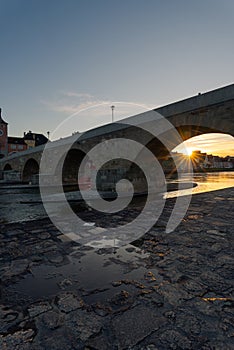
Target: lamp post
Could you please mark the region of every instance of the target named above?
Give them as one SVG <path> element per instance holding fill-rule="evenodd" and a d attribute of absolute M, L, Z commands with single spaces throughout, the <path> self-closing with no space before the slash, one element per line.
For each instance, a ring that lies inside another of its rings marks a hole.
<path fill-rule="evenodd" d="M 112 124 L 114 121 L 114 112 L 115 106 L 113 105 L 111 106 L 112 114 Z"/>

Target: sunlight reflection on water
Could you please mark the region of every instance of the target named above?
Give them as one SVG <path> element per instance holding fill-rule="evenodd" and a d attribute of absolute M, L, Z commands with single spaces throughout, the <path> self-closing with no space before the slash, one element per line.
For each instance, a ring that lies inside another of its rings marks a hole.
<path fill-rule="evenodd" d="M 231 187 L 234 187 L 234 173 L 233 171 L 227 171 L 229 172 L 224 172 L 202 173 L 194 173 L 193 176 L 193 182 L 197 184 L 197 186 L 189 189 L 186 189 L 178 191 L 173 191 L 169 192 L 164 195 L 164 198 L 173 198 L 178 196 L 182 196 L 190 194 L 197 194 L 212 191 L 218 190 Z M 184 173 L 183 177 L 182 182 L 186 182 L 190 180 L 189 175 Z"/>

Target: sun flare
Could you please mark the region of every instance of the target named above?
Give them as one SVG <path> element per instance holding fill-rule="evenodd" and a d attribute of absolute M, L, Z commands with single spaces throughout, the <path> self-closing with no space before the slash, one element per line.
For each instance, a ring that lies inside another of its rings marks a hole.
<path fill-rule="evenodd" d="M 193 149 L 189 147 L 186 147 L 186 154 L 190 157 L 191 157 L 193 153 Z"/>

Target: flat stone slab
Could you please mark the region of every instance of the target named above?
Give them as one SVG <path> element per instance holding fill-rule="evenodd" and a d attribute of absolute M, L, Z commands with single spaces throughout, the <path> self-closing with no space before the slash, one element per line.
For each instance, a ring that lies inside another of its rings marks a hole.
<path fill-rule="evenodd" d="M 82 307 L 83 305 L 83 300 L 72 293 L 66 292 L 64 293 L 63 293 L 57 297 L 57 304 L 59 309 L 63 312 L 67 313 L 73 311 Z"/>
<path fill-rule="evenodd" d="M 140 305 L 130 310 L 126 311 L 122 314 L 117 316 L 113 319 L 111 324 L 118 348 L 119 349 L 125 349 L 131 347 L 135 345 L 153 332 L 159 329 L 162 319 L 156 310 L 151 308 Z"/>

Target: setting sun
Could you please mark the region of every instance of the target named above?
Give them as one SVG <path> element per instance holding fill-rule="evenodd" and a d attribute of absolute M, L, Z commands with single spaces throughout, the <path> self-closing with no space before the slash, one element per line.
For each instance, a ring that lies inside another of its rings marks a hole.
<path fill-rule="evenodd" d="M 188 147 L 186 147 L 186 155 L 190 157 L 192 156 L 193 150 L 192 148 Z"/>

